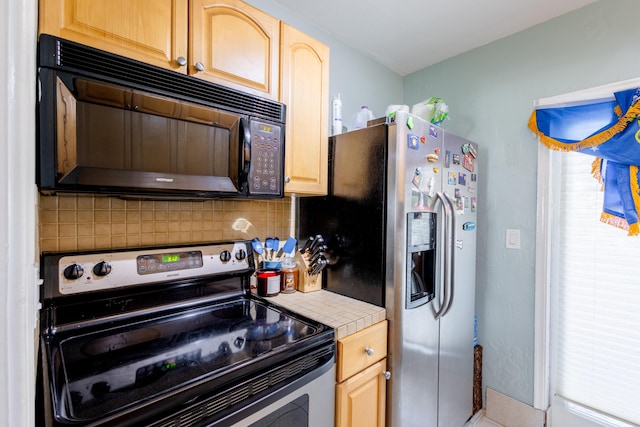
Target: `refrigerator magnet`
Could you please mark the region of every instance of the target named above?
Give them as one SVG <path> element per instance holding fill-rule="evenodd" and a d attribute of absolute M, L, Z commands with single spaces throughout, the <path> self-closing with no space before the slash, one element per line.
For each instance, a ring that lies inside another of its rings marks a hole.
<path fill-rule="evenodd" d="M 460 155 L 458 154 L 453 154 L 453 158 L 452 160 L 454 165 L 459 165 L 460 163 Z"/>
<path fill-rule="evenodd" d="M 422 174 L 421 167 L 420 169 L 419 167 L 415 169 L 412 180 L 412 184 L 416 187 L 415 188 L 419 190 L 422 176 Z"/>
<path fill-rule="evenodd" d="M 457 177 L 455 172 L 449 172 L 448 175 L 448 184 L 451 185 L 456 185 L 457 183 Z"/>
<path fill-rule="evenodd" d="M 461 172 L 458 175 L 458 184 L 463 186 L 466 185 L 466 174 L 465 174 Z"/>
<path fill-rule="evenodd" d="M 436 127 L 434 126 L 430 126 L 429 129 L 429 135 L 433 138 L 437 138 L 438 134 L 438 131 Z"/>
<path fill-rule="evenodd" d="M 471 200 L 471 212 L 474 213 L 476 212 L 477 200 L 477 198 L 476 197 L 472 197 Z"/>
<path fill-rule="evenodd" d="M 412 134 L 408 134 L 407 137 L 407 141 L 408 147 L 415 150 L 419 149 L 419 137 L 416 135 Z"/>
<path fill-rule="evenodd" d="M 464 155 L 463 166 L 463 167 L 471 172 L 474 172 L 474 166 L 475 158 L 469 153 L 468 153 Z"/>
<path fill-rule="evenodd" d="M 446 149 L 445 154 L 444 167 L 448 168 L 450 167 L 451 155 L 451 151 L 447 150 Z"/>

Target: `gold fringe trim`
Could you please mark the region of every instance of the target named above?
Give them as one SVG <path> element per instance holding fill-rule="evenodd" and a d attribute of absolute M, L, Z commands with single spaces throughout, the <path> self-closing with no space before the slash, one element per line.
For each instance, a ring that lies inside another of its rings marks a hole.
<path fill-rule="evenodd" d="M 623 113 L 621 109 L 620 105 L 616 105 L 614 108 L 614 113 L 619 117 L 621 117 Z"/>
<path fill-rule="evenodd" d="M 640 102 L 636 101 L 618 121 L 610 127 L 597 134 L 591 136 L 581 141 L 573 143 L 566 143 L 559 141 L 544 134 L 538 129 L 536 116 L 537 110 L 534 109 L 530 117 L 528 124 L 529 129 L 533 131 L 539 138 L 542 143 L 549 148 L 558 151 L 579 151 L 587 148 L 591 148 L 599 145 L 611 139 L 612 137 L 626 129 L 629 123 L 637 119 L 640 114 Z"/>
<path fill-rule="evenodd" d="M 630 168 L 630 184 L 636 215 L 640 215 L 640 187 L 638 177 L 638 166 L 632 165 Z M 640 226 L 637 222 L 633 224 L 630 224 L 629 232 L 629 236 L 634 236 L 640 234 Z"/>
<path fill-rule="evenodd" d="M 619 217 L 615 215 L 604 212 L 601 213 L 600 221 L 608 225 L 611 225 L 617 228 L 629 231 L 630 227 L 627 221 L 623 218 Z M 638 224 L 633 224 L 636 225 Z"/>
<path fill-rule="evenodd" d="M 602 178 L 601 172 L 602 158 L 596 157 L 592 163 L 592 170 L 591 172 L 593 177 L 597 180 L 600 185 L 601 183 L 601 190 L 599 191 L 604 191 L 604 184 Z"/>

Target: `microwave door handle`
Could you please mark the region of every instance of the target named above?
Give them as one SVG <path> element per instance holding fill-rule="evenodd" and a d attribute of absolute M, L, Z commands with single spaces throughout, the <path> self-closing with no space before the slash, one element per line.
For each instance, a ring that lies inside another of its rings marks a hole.
<path fill-rule="evenodd" d="M 250 181 L 251 149 L 251 137 L 249 120 L 245 117 L 241 117 L 239 127 L 239 137 L 241 162 L 239 166 L 241 169 L 238 174 L 239 178 L 238 186 L 241 193 L 250 193 Z"/>
<path fill-rule="evenodd" d="M 249 174 L 249 170 L 251 159 L 251 134 L 249 124 L 249 122 L 247 118 L 242 117 L 240 120 L 240 124 L 241 128 L 240 132 L 242 151 L 242 164 L 243 172 L 247 178 Z"/>

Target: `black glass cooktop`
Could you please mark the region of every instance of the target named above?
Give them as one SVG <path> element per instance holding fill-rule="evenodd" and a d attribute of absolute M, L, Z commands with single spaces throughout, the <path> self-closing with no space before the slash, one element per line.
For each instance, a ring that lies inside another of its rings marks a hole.
<path fill-rule="evenodd" d="M 240 299 L 180 313 L 84 334 L 75 334 L 66 338 L 57 337 L 51 345 L 52 354 L 55 359 L 53 376 L 56 381 L 58 404 L 64 407 L 72 420 L 89 419 L 168 392 L 199 381 L 205 381 L 243 368 L 262 358 L 267 359 L 275 353 L 286 354 L 287 350 L 320 332 L 321 326 L 292 317 L 255 299 Z"/>

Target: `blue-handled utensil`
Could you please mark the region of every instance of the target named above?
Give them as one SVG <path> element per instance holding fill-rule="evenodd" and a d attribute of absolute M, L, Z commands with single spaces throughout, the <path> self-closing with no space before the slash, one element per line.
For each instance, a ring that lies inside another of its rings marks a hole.
<path fill-rule="evenodd" d="M 263 259 L 264 248 L 260 239 L 256 237 L 251 240 L 253 249 L 258 255 L 258 261 L 262 263 Z"/>
<path fill-rule="evenodd" d="M 265 255 L 265 259 L 268 260 L 272 260 L 273 258 L 273 249 L 274 239 L 269 237 L 265 239 L 265 250 L 266 248 Z"/>
<path fill-rule="evenodd" d="M 296 243 L 297 245 L 297 241 L 294 237 L 289 237 L 285 242 L 282 247 L 281 249 L 284 254 L 288 254 L 291 255 L 295 249 Z"/>

